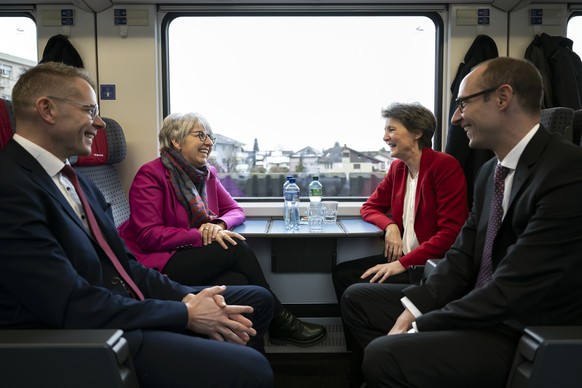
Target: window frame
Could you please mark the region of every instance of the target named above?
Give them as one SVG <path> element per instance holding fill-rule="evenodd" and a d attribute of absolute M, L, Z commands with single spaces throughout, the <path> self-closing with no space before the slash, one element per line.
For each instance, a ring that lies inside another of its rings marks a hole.
<path fill-rule="evenodd" d="M 425 17 L 433 21 L 435 28 L 435 67 L 434 104 L 433 111 L 437 120 L 437 126 L 433 140 L 433 149 L 441 150 L 443 142 L 442 114 L 443 104 L 444 22 L 439 12 L 445 9 L 440 6 L 429 6 L 407 5 L 403 6 L 391 5 L 362 4 L 354 1 L 349 3 L 335 4 L 303 4 L 299 5 L 279 4 L 262 5 L 240 4 L 212 4 L 181 6 L 159 6 L 157 10 L 163 14 L 161 25 L 162 113 L 165 118 L 170 112 L 169 38 L 169 28 L 172 21 L 180 17 L 213 16 L 222 17 L 289 16 L 380 16 L 408 16 Z M 239 202 L 280 202 L 280 197 L 234 197 Z M 362 203 L 367 197 L 350 196 L 334 196 L 329 198 L 342 202 Z"/>

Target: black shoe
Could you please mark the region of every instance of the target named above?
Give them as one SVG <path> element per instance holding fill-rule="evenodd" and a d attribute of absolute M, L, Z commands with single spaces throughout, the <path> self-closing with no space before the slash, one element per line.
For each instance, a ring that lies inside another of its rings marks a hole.
<path fill-rule="evenodd" d="M 325 328 L 321 325 L 304 322 L 300 320 L 284 307 L 273 319 L 270 326 L 269 333 L 269 338 L 272 343 L 278 345 L 290 344 L 302 347 L 308 347 L 316 345 L 326 338 L 327 332 Z"/>

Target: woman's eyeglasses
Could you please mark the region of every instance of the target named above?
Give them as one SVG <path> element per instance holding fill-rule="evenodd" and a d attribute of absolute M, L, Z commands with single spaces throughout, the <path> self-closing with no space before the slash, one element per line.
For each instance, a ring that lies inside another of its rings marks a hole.
<path fill-rule="evenodd" d="M 205 132 L 201 131 L 195 131 L 197 132 L 192 132 L 188 134 L 191 135 L 196 136 L 201 140 L 199 141 L 205 142 L 208 137 L 214 145 L 216 138 L 216 137 Z"/>

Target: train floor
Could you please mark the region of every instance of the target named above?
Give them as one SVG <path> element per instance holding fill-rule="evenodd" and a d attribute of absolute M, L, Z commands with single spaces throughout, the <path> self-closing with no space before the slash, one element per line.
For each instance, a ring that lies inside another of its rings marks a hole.
<path fill-rule="evenodd" d="M 275 378 L 275 388 L 349 388 L 349 382 L 347 376 L 350 363 L 350 353 L 272 353 L 267 355 L 272 367 Z"/>

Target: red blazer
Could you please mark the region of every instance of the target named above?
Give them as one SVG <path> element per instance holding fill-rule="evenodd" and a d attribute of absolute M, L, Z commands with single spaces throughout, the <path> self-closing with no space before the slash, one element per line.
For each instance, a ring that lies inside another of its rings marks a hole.
<path fill-rule="evenodd" d="M 148 267 L 162 270 L 177 249 L 182 248 L 202 246 L 202 238 L 197 228 L 190 228 L 188 214 L 185 208 L 179 203 L 169 178 L 169 171 L 163 166 L 160 157 L 140 167 L 134 179 L 129 194 L 129 200 L 131 213 L 129 219 L 118 227 L 119 232 L 128 247 L 141 263 Z M 208 180 L 206 184 L 209 208 L 225 223 L 228 228 L 242 224 L 245 219 L 244 211 L 225 189 L 216 177 L 216 171 L 215 167 L 210 167 Z"/>
<path fill-rule="evenodd" d="M 415 204 L 415 218 L 414 229 L 420 245 L 409 253 L 401 257 L 400 262 L 406 268 L 412 265 L 424 265 L 429 258 L 441 258 L 454 242 L 462 227 L 468 215 L 466 181 L 459 163 L 455 158 L 447 154 L 435 151 L 429 148 L 423 148 L 421 157 Z M 388 225 L 395 223 L 403 234 L 403 213 L 408 169 L 405 163 L 396 159 L 391 165 L 386 176 L 375 191 L 363 205 L 360 211 L 362 218 L 366 221 L 372 223 L 385 230 Z"/>

